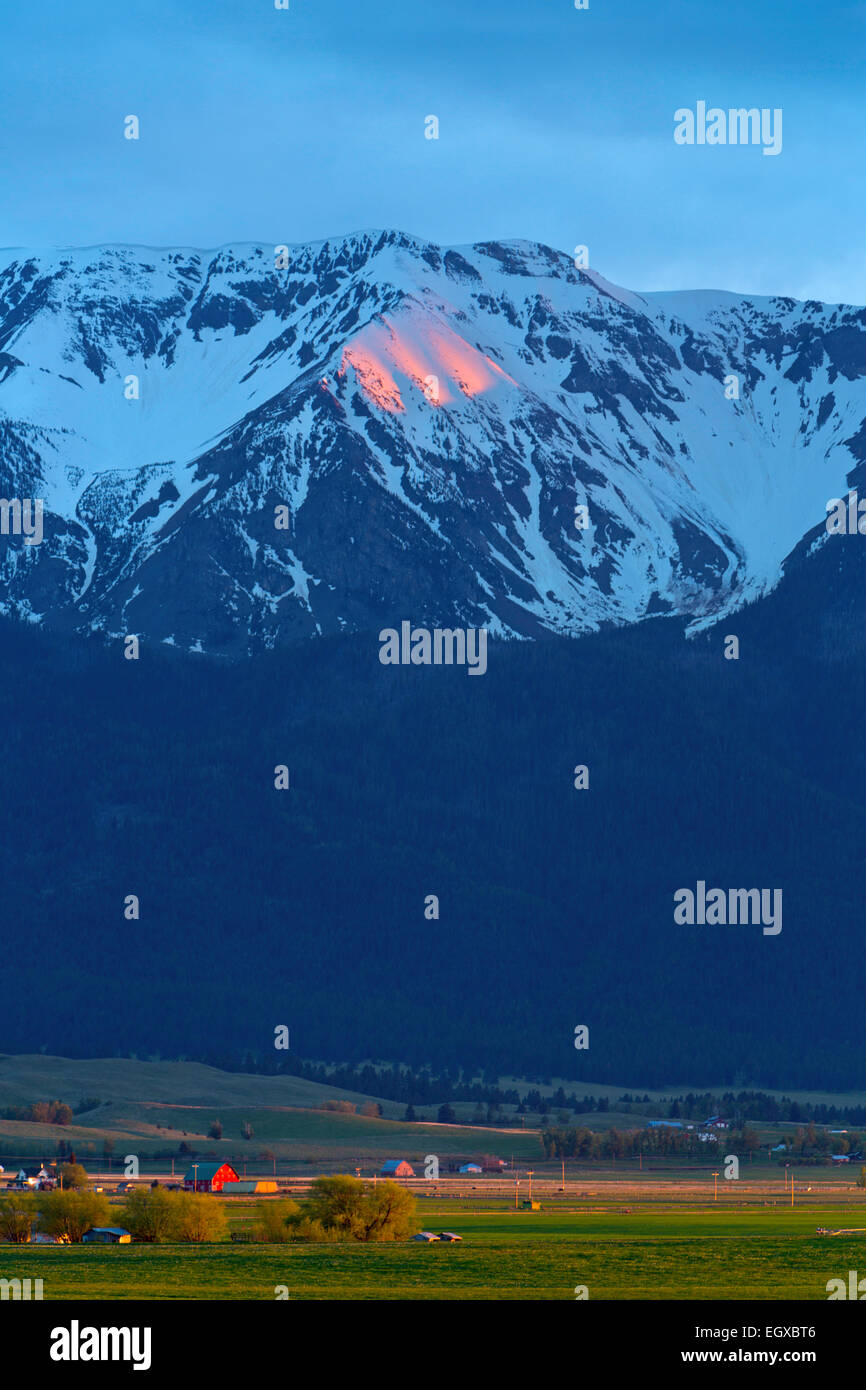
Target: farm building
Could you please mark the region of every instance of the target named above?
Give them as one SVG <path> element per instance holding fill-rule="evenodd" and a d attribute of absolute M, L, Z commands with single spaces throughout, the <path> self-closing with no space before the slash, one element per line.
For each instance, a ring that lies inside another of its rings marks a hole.
<path fill-rule="evenodd" d="M 399 1177 L 415 1177 L 414 1171 L 410 1164 L 404 1160 L 391 1159 L 386 1161 L 383 1165 L 380 1171 L 381 1176 L 390 1178 Z"/>
<path fill-rule="evenodd" d="M 45 1187 L 54 1185 L 54 1180 L 44 1165 L 37 1167 L 22 1168 L 16 1173 L 12 1186 L 22 1188 L 40 1189 Z"/>
<path fill-rule="evenodd" d="M 279 1191 L 278 1184 L 273 1180 L 239 1179 L 241 1180 L 228 1180 L 223 1183 L 222 1190 L 223 1194 L 228 1196 L 240 1194 L 273 1194 Z"/>
<path fill-rule="evenodd" d="M 239 1182 L 239 1176 L 229 1163 L 205 1162 L 191 1165 L 184 1178 L 183 1186 L 186 1191 L 211 1192 L 220 1192 L 226 1182 Z"/>
<path fill-rule="evenodd" d="M 480 1165 L 473 1163 L 468 1163 L 459 1167 L 458 1172 L 462 1174 L 482 1174 L 482 1169 Z"/>
<path fill-rule="evenodd" d="M 131 1243 L 131 1234 L 123 1228 L 115 1227 L 94 1227 L 83 1235 L 82 1242 L 87 1243 L 118 1244 Z"/>

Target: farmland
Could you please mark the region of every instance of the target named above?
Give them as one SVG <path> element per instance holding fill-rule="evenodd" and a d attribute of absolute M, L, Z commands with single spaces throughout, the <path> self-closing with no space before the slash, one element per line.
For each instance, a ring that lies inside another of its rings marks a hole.
<path fill-rule="evenodd" d="M 122 1224 L 122 1199 L 113 1192 L 127 1154 L 139 1157 L 142 1186 L 178 1179 L 195 1153 L 270 1177 L 301 1201 L 319 1173 L 378 1173 L 384 1158 L 406 1157 L 417 1175 L 406 1182 L 417 1198 L 417 1230 L 452 1230 L 463 1238 L 458 1245 L 377 1242 L 249 1244 L 256 1207 L 248 1196 L 206 1198 L 227 1207 L 227 1238 L 211 1244 L 0 1245 L 0 1278 L 42 1278 L 45 1300 L 274 1300 L 283 1289 L 291 1300 L 572 1300 L 581 1285 L 592 1300 L 826 1300 L 828 1281 L 858 1269 L 866 1277 L 866 1234 L 820 1237 L 815 1230 L 866 1227 L 866 1190 L 855 1185 L 860 1168 L 798 1158 L 791 1168 L 794 1186 L 770 1146 L 794 1128 L 790 1123 L 755 1124 L 762 1148 L 742 1158 L 737 1182 L 719 1176 L 724 1147 L 717 1143 L 696 1154 L 643 1154 L 621 1159 L 545 1159 L 536 1118 L 513 1115 L 497 1126 L 434 1122 L 430 1106 L 414 1122 L 404 1119 L 404 1106 L 384 1100 L 375 1114 L 376 1098 L 294 1077 L 227 1073 L 196 1063 L 72 1058 L 0 1057 L 0 1110 L 55 1096 L 76 1110 L 69 1125 L 0 1118 L 0 1156 L 10 1181 L 16 1158 L 51 1161 L 61 1140 L 73 1148 L 94 1182 L 106 1184 L 112 1224 Z M 612 1088 L 607 1111 L 572 1119 L 602 1130 L 636 1128 L 646 1117 L 618 1105 Z M 502 1155 L 509 1165 L 504 1173 L 456 1174 L 457 1161 L 485 1153 Z M 428 1153 L 440 1158 L 440 1179 L 424 1180 L 423 1162 Z M 647 1112 L 666 1103 L 663 1094 L 648 1099 Z M 530 1172 L 537 1210 L 523 1208 L 530 1195 Z M 209 1132 L 219 1119 L 223 1137 Z"/>
<path fill-rule="evenodd" d="M 574 1300 L 576 1286 L 585 1285 L 592 1300 L 676 1300 L 687 1299 L 826 1300 L 826 1280 L 866 1265 L 866 1237 L 816 1238 L 815 1225 L 849 1225 L 857 1214 L 847 1207 L 825 1206 L 800 1210 L 646 1210 L 634 1206 L 630 1215 L 560 1210 L 515 1213 L 500 1205 L 424 1202 L 423 1222 L 436 1231 L 443 1225 L 464 1237 L 461 1245 L 242 1245 L 229 1243 L 191 1247 L 170 1246 L 2 1248 L 2 1275 L 44 1279 L 44 1300 L 82 1299 L 273 1300 L 280 1285 L 296 1300 Z M 245 1224 L 245 1213 L 235 1216 L 235 1227 Z M 866 1226 L 866 1205 L 857 1218 Z"/>
<path fill-rule="evenodd" d="M 288 1075 L 269 1076 L 221 1071 L 197 1062 L 144 1060 L 124 1058 L 80 1059 L 30 1055 L 0 1057 L 0 1109 L 54 1096 L 76 1106 L 81 1097 L 94 1102 L 65 1126 L 0 1118 L 0 1163 L 16 1157 L 34 1162 L 52 1156 L 60 1139 L 71 1145 L 90 1170 L 101 1165 L 106 1140 L 116 1155 L 136 1153 L 144 1171 L 163 1171 L 166 1155 L 177 1154 L 182 1142 L 210 1157 L 249 1162 L 251 1171 L 266 1171 L 274 1158 L 283 1171 L 310 1168 L 332 1171 L 361 1164 L 369 1167 L 398 1152 L 416 1162 L 429 1152 L 445 1157 L 493 1151 L 524 1165 L 542 1158 L 537 1115 L 508 1115 L 504 1126 L 473 1125 L 471 1104 L 455 1103 L 455 1125 L 435 1123 L 436 1105 L 420 1108 L 416 1122 L 404 1121 L 405 1104 Z M 688 1089 L 687 1085 L 649 1093 L 646 1104 L 621 1106 L 622 1088 L 587 1084 L 587 1089 L 606 1102 L 606 1111 L 569 1114 L 567 1124 L 586 1124 L 595 1131 L 632 1128 L 665 1111 L 670 1098 Z M 866 1106 L 866 1093 L 791 1092 L 792 1100 Z M 776 1142 L 796 1127 L 790 1123 L 756 1123 L 761 1143 Z M 341 1102 L 359 1110 L 371 1101 L 380 1104 L 382 1117 L 323 1108 Z M 214 1142 L 208 1131 L 217 1118 L 223 1125 L 223 1138 Z M 501 1084 L 526 1089 L 526 1083 L 504 1077 Z M 762 1153 L 753 1166 L 768 1169 L 768 1156 Z M 536 1088 L 552 1095 L 556 1079 Z M 255 1137 L 244 1139 L 243 1125 L 250 1124 Z"/>

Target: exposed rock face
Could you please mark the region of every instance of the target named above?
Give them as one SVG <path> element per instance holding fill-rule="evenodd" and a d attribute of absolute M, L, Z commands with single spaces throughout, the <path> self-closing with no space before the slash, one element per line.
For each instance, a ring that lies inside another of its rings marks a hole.
<path fill-rule="evenodd" d="M 19 535 L 0 535 L 0 610 L 62 628 L 141 637 L 234 656 L 320 634 L 413 622 L 483 626 L 500 635 L 574 634 L 670 611 L 702 624 L 774 587 L 785 559 L 823 519 L 827 498 L 843 495 L 866 428 L 866 314 L 860 309 L 711 292 L 639 295 L 619 289 L 550 248 L 527 243 L 493 243 L 447 250 L 401 234 L 375 232 L 292 249 L 280 269 L 272 246 L 225 247 L 216 252 L 110 247 L 37 254 L 7 251 L 0 275 L 0 498 L 44 498 L 44 540 L 27 548 Z M 587 507 L 588 526 L 577 530 L 575 507 Z"/>

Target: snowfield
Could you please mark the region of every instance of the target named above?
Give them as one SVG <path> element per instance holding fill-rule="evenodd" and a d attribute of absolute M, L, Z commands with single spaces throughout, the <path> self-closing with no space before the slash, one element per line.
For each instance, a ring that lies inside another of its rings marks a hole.
<path fill-rule="evenodd" d="M 517 240 L 446 249 L 398 232 L 366 232 L 290 250 L 288 268 L 276 269 L 276 247 L 246 244 L 210 250 L 121 246 L 0 255 L 0 496 L 45 499 L 45 540 L 25 554 L 19 537 L 0 535 L 0 610 L 70 630 L 137 634 L 190 649 L 236 655 L 321 633 L 387 627 L 407 616 L 422 624 L 485 626 L 499 635 L 574 634 L 670 611 L 698 626 L 773 588 L 788 554 L 823 520 L 828 499 L 843 496 L 864 448 L 866 319 L 862 309 L 707 291 L 641 294 L 621 289 L 550 248 Z M 588 526 L 574 526 L 578 505 L 588 507 Z M 288 508 L 289 525 L 275 526 L 276 508 Z"/>

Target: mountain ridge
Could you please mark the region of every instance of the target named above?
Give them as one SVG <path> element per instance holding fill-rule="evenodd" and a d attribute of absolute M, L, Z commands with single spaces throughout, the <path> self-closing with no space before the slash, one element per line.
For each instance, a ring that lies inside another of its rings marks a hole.
<path fill-rule="evenodd" d="M 866 310 L 718 291 L 632 293 L 548 246 L 520 239 L 446 248 L 402 232 L 373 231 L 282 247 L 249 242 L 215 249 L 94 247 L 6 257 L 0 269 L 0 490 L 5 497 L 45 497 L 45 540 L 23 559 L 20 538 L 0 535 L 0 612 L 69 632 L 126 635 L 234 657 L 328 632 L 374 630 L 405 617 L 424 624 L 486 626 L 497 636 L 576 635 L 669 612 L 699 627 L 773 589 L 788 557 L 820 520 L 827 498 L 845 491 L 865 417 L 858 386 L 866 371 Z M 736 376 L 740 399 L 725 398 L 729 378 Z M 580 506 L 588 508 L 585 528 L 574 526 Z"/>

